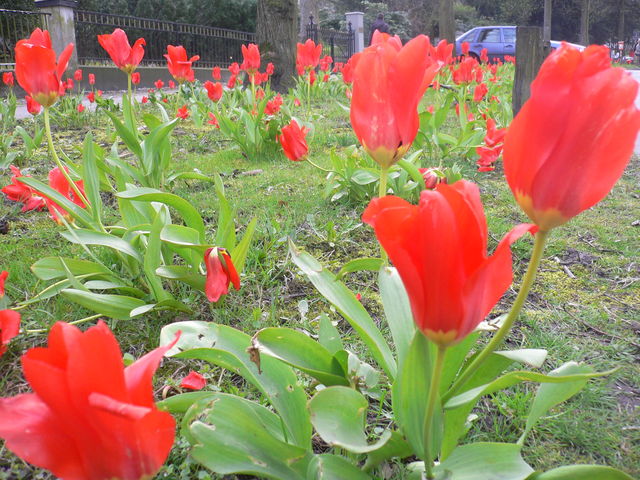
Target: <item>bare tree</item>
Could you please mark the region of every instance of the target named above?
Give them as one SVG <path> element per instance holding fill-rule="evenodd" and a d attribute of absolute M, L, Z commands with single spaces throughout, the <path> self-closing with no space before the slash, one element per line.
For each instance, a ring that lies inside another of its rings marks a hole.
<path fill-rule="evenodd" d="M 299 39 L 302 41 L 306 40 L 307 36 L 307 24 L 309 23 L 309 19 L 311 15 L 314 17 L 314 22 L 318 22 L 319 17 L 318 10 L 318 0 L 300 0 L 299 6 L 300 10 L 300 32 Z"/>
<path fill-rule="evenodd" d="M 440 0 L 439 9 L 439 34 L 440 39 L 445 39 L 451 43 L 455 42 L 455 22 L 453 6 L 453 0 Z"/>
<path fill-rule="evenodd" d="M 274 89 L 281 91 L 293 85 L 293 80 L 296 52 L 296 40 L 298 36 L 298 0 L 257 0 L 257 16 L 256 35 L 261 51 L 264 62 L 273 62 L 275 69 L 272 79 L 272 85 Z"/>

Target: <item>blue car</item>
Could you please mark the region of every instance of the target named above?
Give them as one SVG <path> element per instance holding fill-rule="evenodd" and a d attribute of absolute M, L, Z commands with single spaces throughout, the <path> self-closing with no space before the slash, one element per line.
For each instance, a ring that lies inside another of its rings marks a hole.
<path fill-rule="evenodd" d="M 486 26 L 473 28 L 460 36 L 456 39 L 456 55 L 461 55 L 461 43 L 468 42 L 470 46 L 469 51 L 469 55 L 479 59 L 482 49 L 486 47 L 489 61 L 504 60 L 505 55 L 515 56 L 516 52 L 516 26 Z M 551 49 L 558 48 L 562 42 L 551 40 Z M 579 45 L 569 44 L 579 49 L 582 50 L 586 47 Z"/>

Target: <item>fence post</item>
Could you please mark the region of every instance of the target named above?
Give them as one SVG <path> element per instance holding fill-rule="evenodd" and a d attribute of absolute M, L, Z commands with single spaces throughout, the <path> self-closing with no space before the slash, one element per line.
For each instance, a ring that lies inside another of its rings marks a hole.
<path fill-rule="evenodd" d="M 346 16 L 346 21 L 351 24 L 354 34 L 354 51 L 351 53 L 356 53 L 361 51 L 365 48 L 364 37 L 364 12 L 350 12 L 345 14 Z"/>
<path fill-rule="evenodd" d="M 541 27 L 529 26 L 517 26 L 516 51 L 516 59 L 515 76 L 512 99 L 512 106 L 514 115 L 517 114 L 530 95 L 530 86 L 537 74 L 543 60 L 543 33 Z"/>
<path fill-rule="evenodd" d="M 309 22 L 307 25 L 307 38 L 312 40 L 317 43 L 318 41 L 318 35 L 317 24 L 313 24 L 315 23 L 313 22 L 314 16 L 313 15 L 309 15 Z"/>
<path fill-rule="evenodd" d="M 72 43 L 77 47 L 75 35 L 74 10 L 77 8 L 78 2 L 74 0 L 35 0 L 35 6 L 44 12 L 50 14 L 47 21 L 53 48 L 56 52 L 59 55 L 68 44 Z M 69 64 L 68 70 L 72 71 L 76 69 L 78 65 L 77 48 L 74 48 Z"/>
<path fill-rule="evenodd" d="M 352 27 L 352 23 L 348 20 L 347 26 L 348 40 L 347 45 L 348 43 L 347 50 L 347 59 L 349 59 L 354 53 L 354 43 L 355 39 L 354 32 Z"/>

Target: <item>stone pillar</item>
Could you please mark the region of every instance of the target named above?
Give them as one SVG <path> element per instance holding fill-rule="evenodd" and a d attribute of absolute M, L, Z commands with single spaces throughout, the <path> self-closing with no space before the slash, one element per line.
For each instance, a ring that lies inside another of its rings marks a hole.
<path fill-rule="evenodd" d="M 50 14 L 47 18 L 48 28 L 52 42 L 52 46 L 55 51 L 59 55 L 70 42 L 77 46 L 75 35 L 74 11 L 77 6 L 78 2 L 74 0 L 35 0 L 35 6 L 44 12 Z M 73 72 L 78 66 L 77 50 L 74 48 L 67 71 Z"/>
<path fill-rule="evenodd" d="M 365 44 L 364 19 L 364 12 L 350 12 L 346 14 L 346 19 L 347 23 L 351 23 L 355 38 L 354 53 L 361 52 L 365 48 Z"/>

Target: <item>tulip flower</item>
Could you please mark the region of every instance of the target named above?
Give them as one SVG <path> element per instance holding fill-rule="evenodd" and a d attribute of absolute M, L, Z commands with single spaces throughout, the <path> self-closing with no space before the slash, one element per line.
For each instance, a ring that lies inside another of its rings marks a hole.
<path fill-rule="evenodd" d="M 176 86 L 175 82 L 172 80 L 171 79 L 168 83 L 168 87 L 171 89 L 174 89 Z"/>
<path fill-rule="evenodd" d="M 132 72 L 131 78 L 132 84 L 137 85 L 140 83 L 141 77 L 140 72 L 134 72 L 133 74 Z"/>
<path fill-rule="evenodd" d="M 77 69 L 74 73 L 74 80 L 77 82 L 81 82 L 83 78 L 83 72 L 81 69 Z"/>
<path fill-rule="evenodd" d="M 10 167 L 13 174 L 11 178 L 11 183 L 0 190 L 11 201 L 22 203 L 24 204 L 21 211 L 24 212 L 32 210 L 42 210 L 45 206 L 45 199 L 40 196 L 37 192 L 30 187 L 20 181 L 19 178 L 23 176 L 19 168 L 12 165 Z"/>
<path fill-rule="evenodd" d="M 148 97 L 144 96 L 143 96 L 141 100 L 141 104 L 142 103 L 144 104 L 148 102 Z"/>
<path fill-rule="evenodd" d="M 81 103 L 79 103 L 77 107 L 77 111 L 80 113 L 84 112 L 84 111 L 86 107 Z"/>
<path fill-rule="evenodd" d="M 0 298 L 3 298 L 5 294 L 5 282 L 9 275 L 9 271 L 3 270 L 0 274 Z"/>
<path fill-rule="evenodd" d="M 89 85 L 92 85 L 92 87 L 95 83 L 95 74 L 90 73 L 88 76 Z"/>
<path fill-rule="evenodd" d="M 18 83 L 33 99 L 46 108 L 54 104 L 59 96 L 64 95 L 64 86 L 62 82 L 62 77 L 66 69 L 74 47 L 71 42 L 61 53 L 56 63 L 56 54 L 52 47 L 49 32 L 36 28 L 28 39 L 18 41 L 15 48 L 15 72 Z"/>
<path fill-rule="evenodd" d="M 342 73 L 343 81 L 346 85 L 350 85 L 353 81 L 353 77 L 355 68 L 360 57 L 361 53 L 357 53 L 350 57 L 350 58 L 347 62 L 343 67 L 341 73 Z"/>
<path fill-rule="evenodd" d="M 219 66 L 214 66 L 212 70 L 212 78 L 215 80 L 220 81 L 222 77 L 221 76 L 221 70 Z"/>
<path fill-rule="evenodd" d="M 265 70 L 265 73 L 269 76 L 273 75 L 275 69 L 273 63 L 269 62 Z"/>
<path fill-rule="evenodd" d="M 21 317 L 19 313 L 9 309 L 0 310 L 0 357 L 6 352 L 8 344 L 14 337 L 18 335 Z M 2 286 L 0 298 L 4 295 L 4 277 L 0 281 Z M 0 437 L 2 436 L 1 433 L 2 426 L 0 426 Z M 0 411 L 2 407 L 0 402 Z M 6 272 L 2 272 L 4 275 Z"/>
<path fill-rule="evenodd" d="M 76 327 L 62 322 L 55 323 L 49 334 L 47 347 L 33 348 L 22 356 L 22 366 L 25 377 L 34 392 L 0 399 L 0 437 L 4 438 L 6 447 L 25 461 L 50 471 L 57 477 L 67 480 L 139 480 L 152 478 L 162 466 L 173 444 L 175 433 L 175 421 L 169 413 L 157 409 L 153 397 L 152 377 L 163 356 L 178 340 L 179 332 L 171 344 L 157 348 L 124 369 L 118 341 L 103 321 L 83 332 Z"/>
<path fill-rule="evenodd" d="M 300 161 L 305 158 L 308 152 L 308 146 L 306 140 L 306 135 L 308 131 L 306 127 L 301 128 L 293 118 L 290 123 L 282 128 L 281 134 L 277 136 L 280 143 L 286 156 L 293 161 Z"/>
<path fill-rule="evenodd" d="M 178 83 L 189 82 L 193 82 L 195 78 L 194 72 L 192 69 L 192 64 L 200 58 L 198 55 L 193 56 L 187 60 L 187 54 L 185 48 L 182 46 L 178 46 L 168 45 L 167 50 L 168 53 L 163 56 L 167 59 L 167 64 L 169 71 Z"/>
<path fill-rule="evenodd" d="M 203 389 L 206 385 L 206 379 L 199 373 L 192 370 L 188 375 L 183 378 L 179 386 L 184 389 L 195 390 L 199 390 Z"/>
<path fill-rule="evenodd" d="M 178 108 L 176 115 L 177 118 L 180 118 L 184 120 L 188 119 L 190 115 L 187 105 L 183 105 L 182 107 Z"/>
<path fill-rule="evenodd" d="M 9 87 L 13 87 L 14 85 L 14 76 L 12 72 L 4 72 L 2 75 L 2 79 L 4 84 Z"/>
<path fill-rule="evenodd" d="M 235 86 L 237 78 L 237 76 L 232 74 L 229 79 L 227 83 L 227 88 L 229 89 L 233 89 Z"/>
<path fill-rule="evenodd" d="M 87 94 L 86 97 L 89 101 L 90 103 L 94 103 L 95 101 L 95 93 L 92 91 Z"/>
<path fill-rule="evenodd" d="M 480 61 L 484 63 L 488 63 L 489 59 L 488 55 L 488 51 L 487 48 L 483 48 L 481 51 L 480 56 Z"/>
<path fill-rule="evenodd" d="M 467 84 L 472 82 L 476 79 L 475 74 L 475 69 L 479 66 L 478 62 L 474 57 L 466 56 L 452 72 L 452 78 L 455 84 Z"/>
<path fill-rule="evenodd" d="M 268 102 L 265 108 L 264 113 L 267 115 L 274 115 L 278 113 L 283 103 L 282 95 L 278 94 L 273 99 Z"/>
<path fill-rule="evenodd" d="M 247 46 L 242 44 L 241 48 L 243 57 L 243 61 L 240 68 L 245 71 L 251 76 L 255 75 L 255 73 L 259 70 L 261 61 L 260 56 L 259 47 L 255 44 L 252 43 Z"/>
<path fill-rule="evenodd" d="M 66 81 L 66 83 L 65 88 L 68 90 L 72 90 L 74 86 L 74 81 L 72 78 L 68 78 Z"/>
<path fill-rule="evenodd" d="M 219 247 L 206 249 L 204 256 L 204 260 L 206 268 L 206 275 L 205 292 L 207 297 L 210 302 L 217 302 L 222 295 L 227 295 L 231 283 L 237 291 L 240 287 L 240 278 L 232 262 L 231 256 L 226 249 Z"/>
<path fill-rule="evenodd" d="M 531 95 L 511 124 L 505 138 L 503 156 L 505 175 L 517 202 L 532 221 L 545 231 L 561 225 L 584 210 L 596 204 L 605 197 L 622 174 L 632 154 L 640 125 L 640 113 L 634 104 L 639 84 L 623 69 L 611 67 L 608 48 L 601 46 L 591 45 L 582 52 L 564 44 L 546 59 L 531 86 Z"/>
<path fill-rule="evenodd" d="M 85 205 L 82 199 L 77 197 L 76 193 L 67 180 L 60 169 L 56 167 L 49 172 L 49 186 L 68 199 L 80 207 L 85 208 Z M 66 210 L 52 200 L 46 198 L 45 201 L 52 218 L 59 224 L 63 223 L 60 217 L 64 217 L 68 221 L 73 220 Z M 76 187 L 81 194 L 86 197 L 84 191 L 83 180 L 74 181 Z"/>
<path fill-rule="evenodd" d="M 144 55 L 144 47 L 146 43 L 144 38 L 137 39 L 133 46 L 130 46 L 128 38 L 125 32 L 121 28 L 116 28 L 112 34 L 97 35 L 99 44 L 105 49 L 116 66 L 130 76 L 138 66 Z"/>
<path fill-rule="evenodd" d="M 236 76 L 238 75 L 240 71 L 240 67 L 238 63 L 237 62 L 233 62 L 229 67 L 229 70 L 232 76 Z"/>
<path fill-rule="evenodd" d="M 29 95 L 28 94 L 25 98 L 26 102 L 27 112 L 34 116 L 39 114 L 41 110 L 41 105 L 36 101 Z"/>
<path fill-rule="evenodd" d="M 154 82 L 154 86 L 159 90 L 163 88 L 164 86 L 164 82 L 160 79 L 159 79 Z"/>
<path fill-rule="evenodd" d="M 430 51 L 430 55 L 433 59 L 439 61 L 442 65 L 448 64 L 452 62 L 452 56 L 454 45 L 453 43 L 449 43 L 444 39 L 439 42 L 437 46 L 431 46 Z"/>
<path fill-rule="evenodd" d="M 469 54 L 470 46 L 469 42 L 465 42 L 467 41 L 461 43 L 461 51 L 462 55 L 467 55 Z"/>
<path fill-rule="evenodd" d="M 424 92 L 439 69 L 439 64 L 428 57 L 429 39 L 423 35 L 418 36 L 410 41 L 402 48 L 395 39 L 385 34 L 380 34 L 380 40 L 376 41 L 377 37 L 374 33 L 374 43 L 360 54 L 354 73 L 353 88 L 350 117 L 353 128 L 360 142 L 372 158 L 385 170 L 400 159 L 409 148 L 417 133 L 419 125 L 418 104 Z"/>
<path fill-rule="evenodd" d="M 319 63 L 322 50 L 322 45 L 320 44 L 316 45 L 312 39 L 307 39 L 305 44 L 297 43 L 297 49 L 296 66 L 300 68 L 303 73 L 314 69 Z"/>
<path fill-rule="evenodd" d="M 510 245 L 527 231 L 535 232 L 535 226 L 527 224 L 518 225 L 505 236 L 491 256 L 487 256 L 487 226 L 477 186 L 469 181 L 462 180 L 450 185 L 441 182 L 432 190 L 425 190 L 421 193 L 419 205 L 415 206 L 398 197 L 390 196 L 373 199 L 363 214 L 363 221 L 372 226 L 378 239 L 398 271 L 409 297 L 415 324 L 424 335 L 443 347 L 457 343 L 474 330 L 495 305 L 512 282 L 512 263 Z"/>
<path fill-rule="evenodd" d="M 218 102 L 221 98 L 223 93 L 223 87 L 221 83 L 217 82 L 205 81 L 204 86 L 207 91 L 208 98 L 214 102 Z"/>
<path fill-rule="evenodd" d="M 208 112 L 209 120 L 206 122 L 211 125 L 212 125 L 216 128 L 220 128 L 219 125 L 219 123 L 216 117 L 212 112 Z"/>
<path fill-rule="evenodd" d="M 473 100 L 474 102 L 478 102 L 482 101 L 485 96 L 488 92 L 488 88 L 485 83 L 480 83 L 475 87 L 473 95 Z"/>
<path fill-rule="evenodd" d="M 324 72 L 328 71 L 330 68 L 332 62 L 333 64 L 333 59 L 331 56 L 327 55 L 321 59 L 319 63 L 320 67 L 320 70 Z"/>

